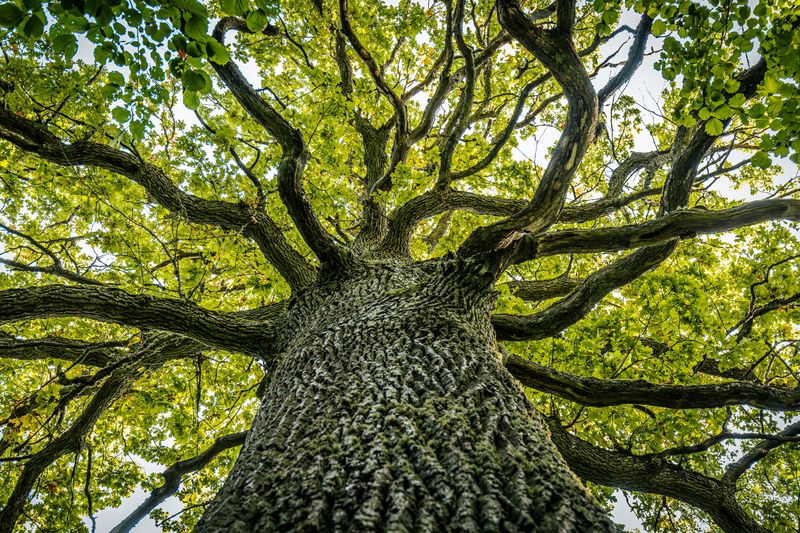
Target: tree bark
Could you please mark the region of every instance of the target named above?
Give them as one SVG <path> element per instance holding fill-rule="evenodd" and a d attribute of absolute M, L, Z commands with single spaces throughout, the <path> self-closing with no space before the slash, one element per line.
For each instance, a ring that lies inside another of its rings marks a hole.
<path fill-rule="evenodd" d="M 291 337 L 270 378 L 261 407 L 233 471 L 195 531 L 218 532 L 353 530 L 358 531 L 615 531 L 611 521 L 568 468 L 550 440 L 546 425 L 531 409 L 525 394 L 502 367 L 488 315 L 492 297 L 485 273 L 462 262 L 435 270 L 403 263 L 362 265 L 349 269 L 347 277 L 319 282 L 292 300 L 283 331 Z"/>

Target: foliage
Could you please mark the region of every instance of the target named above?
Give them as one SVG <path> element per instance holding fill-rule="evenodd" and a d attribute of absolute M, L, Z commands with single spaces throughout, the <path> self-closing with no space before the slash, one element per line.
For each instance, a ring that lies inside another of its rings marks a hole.
<path fill-rule="evenodd" d="M 358 246 L 366 197 L 374 196 L 384 218 L 426 191 L 437 190 L 441 158 L 468 89 L 457 75 L 430 129 L 392 169 L 390 188 L 380 186 L 368 163 L 360 122 L 396 129 L 397 112 L 353 46 L 344 41 L 338 5 L 328 1 L 221 0 L 217 2 L 141 0 L 28 0 L 0 3 L 0 99 L 8 114 L 46 125 L 64 144 L 101 143 L 162 169 L 180 191 L 248 213 L 240 229 L 204 220 L 166 204 L 151 188 L 104 165 L 70 166 L 29 148 L 2 118 L 3 150 L 0 156 L 0 290 L 58 283 L 102 285 L 152 297 L 177 299 L 219 312 L 253 309 L 284 300 L 294 287 L 249 232 L 263 212 L 299 254 L 316 266 L 308 239 L 294 223 L 276 178 L 285 147 L 242 107 L 214 70 L 238 62 L 263 98 L 302 133 L 309 156 L 302 181 L 312 208 L 334 242 Z M 715 211 L 737 206 L 743 198 L 797 199 L 797 176 L 790 176 L 800 152 L 800 13 L 794 0 L 598 0 L 578 3 L 573 41 L 598 89 L 618 65 L 606 56 L 636 31 L 617 33 L 622 21 L 653 18 L 648 54 L 656 53 L 660 111 L 651 111 L 635 91 L 611 96 L 602 109 L 599 132 L 583 158 L 566 195 L 567 207 L 638 194 L 636 199 L 585 220 L 560 221 L 556 229 L 585 230 L 642 223 L 659 213 L 658 195 L 670 174 L 670 155 L 697 130 L 717 138 L 702 163 L 687 208 Z M 611 293 L 578 323 L 545 339 L 505 343 L 510 352 L 562 372 L 605 380 L 629 379 L 676 385 L 713 384 L 737 380 L 783 389 L 798 388 L 800 321 L 800 238 L 791 222 L 772 222 L 684 241 L 661 266 Z M 102 414 L 81 449 L 61 456 L 39 477 L 19 530 L 83 531 L 87 516 L 119 503 L 139 485 L 150 491 L 163 481 L 143 470 L 142 461 L 167 466 L 203 451 L 219 436 L 248 429 L 264 369 L 253 355 L 213 347 L 165 361 L 141 376 Z M 774 437 L 796 422 L 796 406 L 784 412 L 737 404 L 711 409 L 674 409 L 635 404 L 596 408 L 531 388 L 534 405 L 592 444 L 637 455 L 662 454 L 683 467 L 717 478 L 747 450 L 784 437 L 785 441 L 737 482 L 739 501 L 761 524 L 776 531 L 795 531 L 800 513 L 797 434 Z M 473 98 L 451 162 L 454 190 L 513 199 L 531 199 L 555 150 L 552 133 L 565 127 L 567 103 L 561 86 L 544 65 L 503 32 L 492 1 L 468 1 L 464 40 L 476 56 L 498 43 L 498 50 L 476 70 Z M 73 424 L 104 382 L 91 376 L 141 346 L 148 329 L 72 316 L 7 323 L 0 333 L 0 478 L 16 481 L 23 459 L 38 452 Z M 403 1 L 350 2 L 350 25 L 392 91 L 404 95 L 410 125 L 421 124 L 446 60 L 448 3 Z M 499 279 L 496 312 L 529 315 L 549 307 L 564 291 L 530 302 L 512 282 L 584 278 L 627 254 L 625 250 L 545 256 L 511 266 Z M 418 221 L 409 248 L 415 260 L 448 257 L 477 229 L 512 214 L 451 205 Z M 670 497 L 632 492 L 625 496 L 648 531 L 696 531 L 709 521 L 704 512 Z M 178 494 L 188 511 L 163 523 L 166 530 L 189 530 L 229 469 L 236 452 L 228 450 L 206 468 L 186 478 Z M 60 337 L 108 345 L 112 355 L 100 365 L 87 365 L 88 357 L 10 351 L 14 341 Z M 246 26 L 225 45 L 211 30 L 222 17 L 239 17 Z M 763 56 L 767 68 L 752 95 L 746 94 L 739 75 Z M 727 431 L 756 437 L 723 440 L 691 453 L 679 450 Z M 655 154 L 620 179 L 619 169 L 645 149 Z M 546 10 L 539 26 L 551 29 L 555 15 L 541 3 L 526 2 L 526 11 Z M 452 44 L 451 72 L 467 68 L 463 51 Z M 352 70 L 348 88 L 337 49 L 337 34 Z M 500 149 L 486 168 L 472 169 L 496 144 Z M 519 96 L 534 82 L 521 114 L 514 114 Z M 388 137 L 380 152 L 388 159 L 396 137 Z M 0 486 L 0 501 L 8 500 L 14 484 Z M 499 141 L 510 121 L 516 122 L 507 143 Z M 613 491 L 593 486 L 608 505 Z"/>

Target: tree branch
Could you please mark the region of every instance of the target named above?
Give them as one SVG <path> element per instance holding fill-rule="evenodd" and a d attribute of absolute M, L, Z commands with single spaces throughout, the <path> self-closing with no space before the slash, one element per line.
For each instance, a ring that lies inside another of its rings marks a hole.
<path fill-rule="evenodd" d="M 153 490 L 149 496 L 133 511 L 116 526 L 109 533 L 129 533 L 141 520 L 166 499 L 171 496 L 178 490 L 183 476 L 189 473 L 197 471 L 208 465 L 217 455 L 231 448 L 243 445 L 248 432 L 242 431 L 217 438 L 214 443 L 200 454 L 194 457 L 176 462 L 160 474 L 165 480 L 162 485 Z"/>
<path fill-rule="evenodd" d="M 513 295 L 527 301 L 541 301 L 567 294 L 576 288 L 582 280 L 565 276 L 544 280 L 533 280 L 511 281 L 504 284 L 510 291 Z"/>
<path fill-rule="evenodd" d="M 516 0 L 498 0 L 496 4 L 501 25 L 551 72 L 566 94 L 568 102 L 568 109 L 564 129 L 533 197 L 528 206 L 511 217 L 474 231 L 459 248 L 459 255 L 469 256 L 502 247 L 519 230 L 524 228 L 535 233 L 543 231 L 558 219 L 570 182 L 588 147 L 594 138 L 598 116 L 598 101 L 589 77 L 569 36 L 565 36 L 561 30 L 554 33 L 547 32 L 538 27 L 523 13 Z M 570 7 L 568 3 L 558 5 Z"/>
<path fill-rule="evenodd" d="M 677 409 L 697 409 L 718 408 L 730 405 L 746 405 L 774 411 L 792 411 L 800 409 L 800 388 L 787 389 L 742 382 L 702 385 L 669 385 L 657 384 L 642 380 L 606 380 L 579 376 L 558 371 L 509 353 L 505 363 L 507 370 L 525 386 L 561 397 L 579 404 L 594 407 L 603 407 L 635 404 Z"/>
<path fill-rule="evenodd" d="M 700 235 L 723 232 L 772 220 L 785 220 L 800 222 L 800 200 L 775 199 L 750 202 L 728 209 L 713 211 L 697 208 L 674 211 L 660 218 L 639 224 L 593 230 L 565 230 L 539 235 L 526 235 L 517 240 L 511 260 L 513 264 L 548 255 L 570 253 L 590 253 L 618 251 L 661 243 L 675 238 L 684 239 L 694 238 Z"/>
<path fill-rule="evenodd" d="M 699 210 L 682 210 L 688 203 L 698 166 L 718 137 L 709 135 L 700 125 L 680 153 L 675 156 L 661 196 L 661 206 L 656 220 L 634 226 L 639 229 L 646 227 L 640 234 L 634 229 L 628 228 L 640 246 L 651 245 L 640 249 L 589 276 L 569 295 L 542 312 L 529 316 L 495 315 L 492 319 L 499 338 L 518 339 L 541 338 L 555 334 L 578 321 L 610 292 L 636 279 L 665 260 L 676 247 L 679 238 L 693 237 L 702 232 L 717 232 L 778 218 L 800 221 L 800 200 L 784 200 L 777 203 L 752 202 L 731 209 L 714 212 Z M 536 236 L 527 235 L 505 249 L 488 254 L 495 271 L 502 272 L 508 265 L 531 253 L 538 254 L 539 247 L 535 245 Z M 763 60 L 739 76 L 741 83 L 740 90 L 747 98 L 753 95 L 759 79 L 763 79 L 765 69 Z M 678 150 L 686 130 L 679 127 L 673 149 Z M 563 235 L 581 233 L 582 232 L 556 232 L 549 235 Z M 621 231 L 627 235 L 622 228 L 608 228 L 611 232 Z M 616 247 L 620 242 L 613 238 L 605 242 L 616 241 Z M 606 239 L 595 233 L 593 238 Z M 570 248 L 559 248 L 563 254 Z M 517 249 L 517 244 L 526 250 Z"/>
<path fill-rule="evenodd" d="M 213 225 L 229 231 L 241 232 L 256 243 L 268 261 L 272 263 L 293 289 L 298 290 L 310 284 L 314 276 L 314 270 L 297 251 L 292 248 L 275 222 L 263 212 L 253 212 L 246 206 L 223 201 L 207 200 L 186 193 L 177 187 L 161 169 L 144 161 L 132 154 L 98 143 L 80 141 L 66 144 L 49 131 L 46 125 L 25 118 L 0 107 L 0 136 L 23 150 L 33 153 L 48 161 L 64 166 L 90 166 L 105 169 L 124 176 L 145 188 L 151 198 L 161 206 L 193 223 Z"/>
<path fill-rule="evenodd" d="M 621 452 L 613 452 L 591 444 L 567 432 L 557 421 L 547 418 L 552 440 L 571 469 L 582 478 L 600 485 L 666 496 L 687 503 L 708 513 L 715 523 L 726 532 L 735 533 L 745 532 L 769 533 L 741 508 L 734 496 L 733 486 L 684 468 L 658 457 L 639 457 Z"/>
<path fill-rule="evenodd" d="M 611 291 L 630 282 L 661 263 L 676 247 L 677 243 L 673 241 L 667 243 L 640 249 L 590 275 L 569 295 L 541 312 L 529 315 L 494 314 L 491 318 L 498 340 L 529 340 L 546 338 L 554 335 L 578 321 L 584 316 Z"/>
<path fill-rule="evenodd" d="M 755 446 L 743 455 L 736 461 L 728 466 L 723 476 L 724 480 L 733 484 L 750 468 L 757 462 L 765 457 L 773 450 L 784 443 L 793 441 L 786 439 L 782 440 L 776 439 L 765 440 Z M 800 435 L 800 421 L 797 421 L 787 427 L 779 433 L 779 437 L 792 437 Z"/>
<path fill-rule="evenodd" d="M 126 346 L 127 342 L 114 341 L 104 342 L 90 342 L 58 337 L 46 337 L 34 339 L 17 339 L 10 335 L 6 336 L 0 332 L 0 358 L 7 358 L 19 360 L 59 359 L 73 363 L 99 367 L 103 367 L 121 355 L 120 348 Z"/>
<path fill-rule="evenodd" d="M 561 32 L 567 36 L 571 37 L 575 27 L 576 9 L 576 0 L 557 0 L 556 5 L 556 12 L 557 20 L 556 27 L 557 31 Z"/>
<path fill-rule="evenodd" d="M 348 4 L 348 0 L 339 0 L 339 11 L 342 30 L 353 48 L 364 63 L 378 89 L 388 100 L 394 110 L 395 132 L 395 138 L 388 168 L 382 177 L 375 182 L 368 190 L 367 195 L 371 196 L 375 191 L 387 186 L 396 167 L 406 159 L 410 145 L 409 138 L 409 126 L 406 105 L 401 96 L 396 93 L 388 84 L 383 77 L 380 67 L 369 52 L 360 41 L 354 31 L 351 24 Z"/>
<path fill-rule="evenodd" d="M 267 323 L 237 318 L 234 314 L 219 313 L 207 310 L 185 301 L 157 298 L 151 296 L 132 294 L 119 289 L 101 287 L 50 285 L 0 291 L 0 324 L 22 320 L 66 316 L 82 317 L 142 328 L 156 329 L 176 333 L 215 347 L 235 352 L 264 356 L 275 350 L 276 333 Z"/>
<path fill-rule="evenodd" d="M 277 172 L 278 192 L 299 232 L 320 261 L 336 265 L 344 261 L 346 252 L 338 246 L 332 236 L 324 229 L 314 211 L 302 187 L 302 175 L 308 155 L 302 133 L 290 124 L 267 102 L 258 93 L 250 84 L 232 60 L 223 65 L 212 62 L 213 67 L 231 93 L 250 116 L 278 141 L 282 149 L 282 153 Z M 218 22 L 211 35 L 223 45 L 226 32 L 233 30 L 246 33 L 251 33 L 244 21 L 233 17 L 225 17 Z M 269 35 L 275 35 L 278 29 L 270 25 L 263 31 Z"/>
<path fill-rule="evenodd" d="M 43 267 L 38 265 L 22 263 L 18 261 L 5 259 L 0 258 L 0 263 L 18 271 L 24 271 L 36 273 L 44 273 L 49 274 L 78 283 L 93 285 L 100 285 L 100 282 L 68 270 L 64 268 L 60 260 L 54 253 L 31 236 L 22 232 L 13 229 L 0 223 L 0 228 L 8 233 L 21 238 L 28 242 L 45 255 L 50 258 L 52 264 Z"/>
<path fill-rule="evenodd" d="M 465 210 L 484 215 L 501 216 L 511 216 L 527 206 L 527 201 L 489 196 L 447 188 L 443 190 L 435 189 L 415 197 L 401 206 L 391 215 L 387 234 L 380 249 L 408 255 L 411 237 L 417 224 L 421 221 L 449 210 Z M 595 201 L 583 203 L 575 203 L 564 207 L 557 220 L 564 223 L 577 222 L 586 222 L 613 212 L 643 198 L 659 194 L 662 189 L 656 188 L 641 191 L 617 198 L 602 198 Z"/>
<path fill-rule="evenodd" d="M 196 350 L 196 344 L 174 335 L 148 334 L 136 350 L 143 356 L 135 358 L 130 364 L 121 366 L 108 376 L 81 413 L 67 430 L 46 445 L 26 462 L 10 496 L 0 513 L 0 533 L 11 533 L 23 509 L 29 494 L 38 479 L 48 466 L 67 453 L 79 453 L 96 422 L 104 411 L 117 399 L 129 389 L 133 382 L 146 372 L 154 370 L 164 363 L 174 351 L 183 349 Z"/>
<path fill-rule="evenodd" d="M 474 97 L 475 87 L 475 60 L 472 48 L 465 42 L 463 32 L 464 8 L 465 0 L 457 0 L 453 16 L 453 34 L 458 48 L 464 60 L 465 83 L 455 110 L 449 122 L 441 148 L 439 171 L 439 176 L 436 183 L 437 188 L 443 189 L 448 185 L 451 179 L 450 171 L 455 150 L 460 139 L 469 124 L 469 117 Z"/>
<path fill-rule="evenodd" d="M 606 100 L 624 84 L 628 82 L 640 65 L 641 65 L 652 25 L 653 19 L 646 14 L 643 14 L 636 28 L 635 33 L 634 40 L 629 50 L 628 57 L 624 65 L 597 94 L 600 108 L 602 108 Z"/>

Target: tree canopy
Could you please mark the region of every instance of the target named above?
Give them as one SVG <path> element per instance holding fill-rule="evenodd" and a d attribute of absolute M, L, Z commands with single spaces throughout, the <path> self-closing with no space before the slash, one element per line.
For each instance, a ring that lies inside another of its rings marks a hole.
<path fill-rule="evenodd" d="M 0 474 L 0 530 L 78 531 L 90 527 L 98 510 L 118 505 L 139 486 L 152 494 L 120 532 L 150 512 L 166 530 L 189 530 L 225 478 L 242 443 L 272 361 L 273 320 L 325 265 L 347 264 L 355 256 L 411 258 L 419 262 L 454 257 L 481 263 L 496 278 L 498 295 L 492 320 L 507 369 L 525 386 L 567 462 L 609 509 L 622 493 L 647 531 L 687 531 L 732 527 L 725 517 L 748 515 L 769 531 L 795 531 L 800 525 L 800 275 L 800 177 L 795 173 L 800 143 L 800 11 L 795 0 L 558 0 L 552 3 L 502 0 L 295 1 L 23 0 L 0 4 Z M 176 517 L 156 507 L 174 492 L 185 507 Z M 626 89 L 633 79 L 646 84 L 651 94 Z M 163 465 L 164 474 L 145 472 L 144 462 Z"/>

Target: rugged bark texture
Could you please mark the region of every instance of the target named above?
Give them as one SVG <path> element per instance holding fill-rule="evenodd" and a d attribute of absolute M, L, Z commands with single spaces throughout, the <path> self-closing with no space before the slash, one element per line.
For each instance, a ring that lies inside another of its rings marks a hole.
<path fill-rule="evenodd" d="M 490 290 L 483 274 L 460 263 L 446 271 L 398 263 L 351 268 L 348 278 L 320 282 L 297 297 L 291 304 L 284 330 L 291 337 L 266 390 L 263 404 L 232 474 L 198 526 L 196 531 L 229 533 L 274 530 L 505 531 L 614 531 L 611 522 L 568 469 L 551 442 L 545 424 L 533 413 L 524 394 L 501 365 L 489 320 Z"/>

